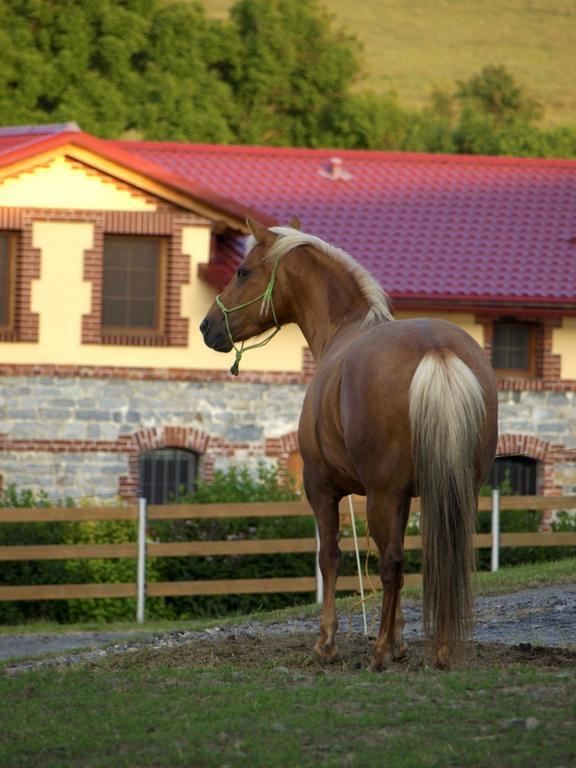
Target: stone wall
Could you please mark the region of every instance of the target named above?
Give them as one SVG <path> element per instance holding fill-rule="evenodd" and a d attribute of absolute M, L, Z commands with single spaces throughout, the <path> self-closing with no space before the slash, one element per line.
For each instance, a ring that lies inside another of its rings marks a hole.
<path fill-rule="evenodd" d="M 215 469 L 223 469 L 233 461 L 255 467 L 259 460 L 272 461 L 267 442 L 296 431 L 305 388 L 303 384 L 288 385 L 234 382 L 205 383 L 176 381 L 17 376 L 0 378 L 0 473 L 4 486 L 14 483 L 21 487 L 41 489 L 52 495 L 115 497 L 122 489 L 120 479 L 134 474 L 134 451 L 172 444 L 192 448 L 202 454 L 201 469 L 206 477 Z M 155 440 L 153 445 L 147 441 L 150 430 L 154 430 Z M 183 442 L 171 436 L 187 435 Z M 188 436 L 195 435 L 192 444 Z"/>
<path fill-rule="evenodd" d="M 306 385 L 302 384 L 248 383 L 244 381 L 210 382 L 52 376 L 7 376 L 0 379 L 0 482 L 47 492 L 52 497 L 134 497 L 138 492 L 138 457 L 141 451 L 164 446 L 186 447 L 201 454 L 200 471 L 208 480 L 215 469 L 225 469 L 231 462 L 255 467 L 259 461 L 284 463 L 289 453 L 297 448 L 295 433 Z M 576 493 L 576 392 L 501 391 L 500 396 L 500 448 L 502 453 L 520 453 L 539 460 L 543 469 L 540 493 Z"/>

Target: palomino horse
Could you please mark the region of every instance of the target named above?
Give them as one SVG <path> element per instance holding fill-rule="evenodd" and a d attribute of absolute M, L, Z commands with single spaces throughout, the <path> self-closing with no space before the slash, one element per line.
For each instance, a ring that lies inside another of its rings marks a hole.
<path fill-rule="evenodd" d="M 386 294 L 368 272 L 346 253 L 313 236 L 300 232 L 297 218 L 287 227 L 267 227 L 248 219 L 253 238 L 234 278 L 214 303 L 200 326 L 206 345 L 220 352 L 238 351 L 233 373 L 237 373 L 242 350 L 235 345 L 273 328 L 272 335 L 285 323 L 295 322 L 304 334 L 317 365 L 304 401 L 299 428 L 299 444 L 304 464 L 304 489 L 316 516 L 320 539 L 320 565 L 324 581 L 324 602 L 316 651 L 325 661 L 337 658 L 335 594 L 340 555 L 338 544 L 340 499 L 351 493 L 366 495 L 368 526 L 379 552 L 379 571 L 384 589 L 379 636 L 375 644 L 373 666 L 377 671 L 406 652 L 399 595 L 403 581 L 403 544 L 411 497 L 420 495 L 424 585 L 423 610 L 425 631 L 434 638 L 436 666 L 446 667 L 471 624 L 472 606 L 470 575 L 474 565 L 473 535 L 479 488 L 493 462 L 497 433 L 497 399 L 493 372 L 483 350 L 464 330 L 440 319 L 393 320 Z"/>

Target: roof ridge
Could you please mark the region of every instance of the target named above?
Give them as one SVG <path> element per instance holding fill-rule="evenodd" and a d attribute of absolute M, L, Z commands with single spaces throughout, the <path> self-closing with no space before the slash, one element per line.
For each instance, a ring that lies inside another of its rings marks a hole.
<path fill-rule="evenodd" d="M 0 127 L 0 137 L 41 135 L 62 133 L 69 132 L 82 132 L 76 122 L 66 122 L 64 123 L 59 123 L 36 125 L 21 125 Z"/>
<path fill-rule="evenodd" d="M 206 154 L 257 155 L 277 157 L 308 157 L 328 160 L 332 157 L 339 157 L 379 162 L 385 160 L 389 162 L 414 163 L 420 162 L 450 165 L 490 165 L 570 167 L 576 166 L 576 159 L 564 158 L 518 157 L 503 155 L 476 155 L 449 153 L 431 153 L 381 150 L 330 148 L 318 148 L 252 145 L 196 143 L 155 141 L 103 140 L 129 152 L 137 149 L 179 152 L 186 154 Z"/>

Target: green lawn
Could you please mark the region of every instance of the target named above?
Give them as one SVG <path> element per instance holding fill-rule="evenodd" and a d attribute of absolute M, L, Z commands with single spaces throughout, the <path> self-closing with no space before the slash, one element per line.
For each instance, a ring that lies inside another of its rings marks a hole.
<path fill-rule="evenodd" d="M 336 766 L 430 768 L 434 766 L 546 768 L 575 765 L 576 657 L 575 652 L 476 644 L 453 672 L 438 672 L 428 667 L 429 650 L 421 641 L 412 643 L 408 660 L 379 675 L 365 672 L 372 648 L 369 639 L 347 636 L 343 626 L 340 641 L 342 661 L 325 667 L 312 654 L 313 635 L 220 640 L 159 649 L 147 647 L 132 653 L 106 657 L 102 663 L 11 674 L 0 668 L 0 767 L 5 768 L 101 768 L 129 766 L 158 768 L 175 766 L 212 767 Z M 479 574 L 477 593 L 492 594 L 521 588 L 576 580 L 576 560 L 508 568 L 497 574 Z M 251 617 L 274 620 L 318 610 L 312 605 Z M 339 600 L 343 618 L 354 600 Z M 112 625 L 126 630 L 137 625 Z M 207 626 L 199 622 L 185 626 Z"/>
<path fill-rule="evenodd" d="M 116 670 L 84 669 L 61 672 L 28 673 L 0 680 L 0 764 L 4 768 L 102 767 L 241 766 L 272 768 L 276 766 L 378 766 L 415 768 L 433 766 L 517 766 L 572 766 L 576 757 L 573 716 L 576 703 L 576 675 L 573 669 L 538 670 L 515 668 L 442 673 L 425 670 L 415 674 L 391 673 L 381 674 L 290 671 L 282 667 L 254 670 L 231 665 L 223 668 L 125 669 Z"/>
<path fill-rule="evenodd" d="M 487 64 L 502 64 L 543 103 L 546 109 L 545 122 L 549 125 L 576 124 L 576 90 L 573 85 L 576 68 L 576 4 L 571 0 L 457 0 L 396 0 L 392 2 L 385 0 L 324 0 L 323 4 L 334 16 L 337 25 L 356 35 L 364 43 L 366 76 L 359 87 L 368 87 L 378 91 L 396 90 L 406 106 L 420 107 L 434 86 L 451 87 L 457 79 L 467 78 Z M 204 0 L 208 11 L 212 16 L 223 17 L 232 3 L 228 0 Z"/>

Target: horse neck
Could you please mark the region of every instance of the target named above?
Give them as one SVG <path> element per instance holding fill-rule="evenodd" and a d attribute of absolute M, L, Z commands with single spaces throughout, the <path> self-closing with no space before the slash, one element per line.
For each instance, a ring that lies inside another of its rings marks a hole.
<path fill-rule="evenodd" d="M 319 360 L 335 338 L 340 336 L 353 339 L 355 328 L 359 332 L 365 317 L 370 308 L 368 302 L 361 292 L 356 279 L 344 266 L 315 248 L 308 246 L 295 249 L 283 258 L 285 279 L 281 283 L 288 288 L 283 291 L 291 321 L 300 327 L 315 360 Z"/>

